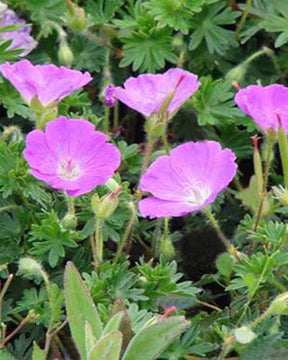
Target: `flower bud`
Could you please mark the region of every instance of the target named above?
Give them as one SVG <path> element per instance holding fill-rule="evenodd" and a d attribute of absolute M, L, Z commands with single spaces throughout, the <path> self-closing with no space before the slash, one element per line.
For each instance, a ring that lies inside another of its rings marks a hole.
<path fill-rule="evenodd" d="M 3 138 L 8 141 L 21 141 L 23 138 L 20 128 L 17 126 L 9 126 L 8 128 L 7 126 L 3 132 Z"/>
<path fill-rule="evenodd" d="M 288 315 L 288 291 L 286 292 L 285 292 L 276 297 L 267 310 L 267 314 L 274 315 Z"/>
<path fill-rule="evenodd" d="M 172 242 L 168 235 L 167 237 L 163 237 L 160 244 L 160 248 L 159 250 L 161 255 L 167 260 L 168 260 L 172 259 L 175 255 L 175 250 Z"/>
<path fill-rule="evenodd" d="M 244 79 L 248 68 L 248 64 L 244 62 L 238 65 L 230 70 L 231 71 L 228 71 L 225 77 L 226 80 L 232 83 L 234 81 L 239 82 L 241 83 Z"/>
<path fill-rule="evenodd" d="M 104 97 L 103 101 L 105 105 L 105 106 L 112 107 L 117 103 L 117 98 L 115 96 L 115 86 L 112 84 L 111 84 L 107 86 L 104 91 Z"/>
<path fill-rule="evenodd" d="M 281 186 L 273 186 L 272 188 L 275 199 L 276 199 L 284 206 L 288 206 L 288 190 L 286 190 L 283 186 L 279 185 Z"/>
<path fill-rule="evenodd" d="M 19 274 L 29 278 L 41 277 L 43 269 L 42 270 L 42 265 L 34 259 L 30 257 L 24 257 L 19 260 L 18 268 Z"/>
<path fill-rule="evenodd" d="M 84 9 L 83 9 L 79 7 L 75 4 L 70 1 L 65 0 L 67 1 L 67 3 L 69 12 L 68 19 L 68 23 L 72 31 L 79 32 L 85 30 L 87 25 L 87 20 L 86 15 Z"/>
<path fill-rule="evenodd" d="M 114 212 L 118 206 L 119 201 L 118 196 L 122 189 L 123 188 L 119 185 L 116 190 L 112 193 L 106 195 L 101 198 L 96 194 L 93 195 L 91 202 L 92 208 L 97 218 L 102 219 L 104 220 L 109 218 Z"/>
<path fill-rule="evenodd" d="M 67 41 L 63 39 L 61 39 L 60 42 L 60 44 L 58 52 L 58 58 L 60 63 L 68 67 L 71 67 L 73 63 L 74 59 L 74 56 L 72 51 L 68 45 Z"/>
<path fill-rule="evenodd" d="M 72 230 L 76 228 L 77 224 L 77 217 L 73 214 L 71 214 L 67 213 L 62 220 L 61 223 L 64 229 L 68 230 Z"/>

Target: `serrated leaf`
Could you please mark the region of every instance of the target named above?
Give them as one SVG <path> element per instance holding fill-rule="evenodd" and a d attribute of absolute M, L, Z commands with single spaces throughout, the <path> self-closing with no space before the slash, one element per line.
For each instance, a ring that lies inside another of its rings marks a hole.
<path fill-rule="evenodd" d="M 204 40 L 208 49 L 209 53 L 213 54 L 215 52 L 222 55 L 226 52 L 229 47 L 233 46 L 237 46 L 237 42 L 235 40 L 233 31 L 225 29 L 222 25 L 234 24 L 236 19 L 240 14 L 240 12 L 232 11 L 232 7 L 226 7 L 225 1 L 221 1 L 204 8 L 203 11 L 194 18 L 191 23 L 192 27 L 195 29 L 191 36 L 191 40 L 189 46 L 189 50 L 195 50 Z"/>
<path fill-rule="evenodd" d="M 157 358 L 161 353 L 163 351 L 182 333 L 190 326 L 190 322 L 186 321 L 183 316 L 174 316 L 169 318 L 165 319 L 154 324 L 143 328 L 135 335 L 129 344 L 123 356 L 123 360 L 153 360 Z"/>
<path fill-rule="evenodd" d="M 90 325 L 95 339 L 99 339 L 102 332 L 103 328 L 100 318 L 89 292 L 86 286 L 82 280 L 79 273 L 75 267 L 71 262 L 68 262 L 65 269 L 64 280 L 64 287 L 66 307 L 70 327 L 72 335 L 80 354 L 83 359 L 87 358 L 86 350 L 85 337 L 82 335 L 85 334 L 85 325 L 87 321 Z"/>
<path fill-rule="evenodd" d="M 220 274 L 229 279 L 233 272 L 233 266 L 235 263 L 235 262 L 232 256 L 228 253 L 223 253 L 217 258 L 216 263 L 217 270 L 221 273 Z"/>

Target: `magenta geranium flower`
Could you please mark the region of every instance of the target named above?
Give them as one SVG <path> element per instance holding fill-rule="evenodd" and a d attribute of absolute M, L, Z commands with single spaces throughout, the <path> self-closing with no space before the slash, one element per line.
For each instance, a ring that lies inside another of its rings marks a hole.
<path fill-rule="evenodd" d="M 167 109 L 168 115 L 178 110 L 181 106 L 198 88 L 200 84 L 196 75 L 178 68 L 174 69 L 171 69 L 162 74 L 142 74 L 135 78 L 131 77 L 125 81 L 124 88 L 118 87 L 115 88 L 115 97 L 128 106 L 133 109 L 148 117 L 159 111 L 163 103 L 174 89 L 176 91 Z"/>
<path fill-rule="evenodd" d="M 229 149 L 221 149 L 220 143 L 213 141 L 200 141 L 198 142 L 189 142 L 179 146 L 172 150 L 170 155 L 160 156 L 148 169 L 141 179 L 140 183 L 140 187 L 142 191 L 150 192 L 153 196 L 141 200 L 139 204 L 140 212 L 143 216 L 147 216 L 151 218 L 156 218 L 170 216 L 182 216 L 194 211 L 201 210 L 213 202 L 219 193 L 226 188 L 236 174 L 237 166 L 235 162 L 235 154 Z"/>
<path fill-rule="evenodd" d="M 251 117 L 262 130 L 266 131 L 272 129 L 278 132 L 279 124 L 279 117 L 286 134 L 288 131 L 288 88 L 279 84 L 273 84 L 265 87 L 255 85 L 251 85 L 244 89 L 239 90 L 235 96 L 235 101 L 242 111 Z"/>
<path fill-rule="evenodd" d="M 79 71 L 73 70 L 62 66 L 58 67 L 52 64 L 46 65 L 33 65 L 27 60 L 23 60 L 13 64 L 6 62 L 0 66 L 0 71 L 5 78 L 8 79 L 19 92 L 27 103 L 29 104 L 35 96 L 41 104 L 44 107 L 54 102 L 57 102 L 69 95 L 74 91 L 89 83 L 92 79 L 91 75 L 87 72 L 83 73 Z"/>
<path fill-rule="evenodd" d="M 28 54 L 37 46 L 37 42 L 30 34 L 31 30 L 31 26 L 26 24 L 25 20 L 21 19 L 14 11 L 9 9 L 5 6 L 1 15 L 0 26 L 2 28 L 11 25 L 21 25 L 21 27 L 14 31 L 1 32 L 0 37 L 5 41 L 12 39 L 12 42 L 8 48 L 10 50 L 22 49 L 23 51 L 19 56 L 24 56 Z"/>
<path fill-rule="evenodd" d="M 40 130 L 35 130 L 29 133 L 26 140 L 26 148 L 24 152 L 24 157 L 31 168 L 30 173 L 36 178 L 45 182 L 55 189 L 66 191 L 71 196 L 78 196 L 89 192 L 97 186 L 106 182 L 114 173 L 120 164 L 120 152 L 114 145 L 107 143 L 107 136 L 103 133 L 96 131 L 93 124 L 86 120 L 78 119 L 69 119 L 62 116 L 52 121 L 48 122 L 44 133 Z"/>

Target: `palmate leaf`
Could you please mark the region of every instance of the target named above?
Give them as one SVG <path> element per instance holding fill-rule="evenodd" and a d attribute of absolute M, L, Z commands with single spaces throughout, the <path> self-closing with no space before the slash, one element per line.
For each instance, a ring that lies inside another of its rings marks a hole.
<path fill-rule="evenodd" d="M 198 122 L 201 127 L 208 124 L 213 125 L 217 125 L 229 122 L 235 123 L 235 118 L 240 117 L 244 117 L 244 114 L 235 106 L 234 95 L 230 82 L 219 79 L 220 80 L 213 81 L 211 77 L 204 77 L 200 79 L 201 85 L 198 91 L 193 95 L 193 104 L 198 114 Z"/>
<path fill-rule="evenodd" d="M 276 12 L 274 13 L 268 13 L 263 22 L 262 21 L 262 26 L 266 31 L 271 32 L 280 32 L 280 34 L 277 38 L 275 42 L 275 47 L 280 47 L 287 43 L 288 41 L 288 9 L 287 2 L 282 4 L 276 3 L 274 0 L 274 4 Z"/>
<path fill-rule="evenodd" d="M 205 7 L 201 13 L 191 21 L 191 26 L 196 30 L 192 33 L 189 48 L 191 50 L 195 50 L 204 40 L 210 54 L 216 53 L 223 55 L 230 46 L 237 46 L 237 43 L 234 38 L 234 32 L 223 28 L 222 25 L 227 25 L 234 24 L 236 19 L 240 14 L 240 12 L 232 11 L 232 7 L 226 7 L 226 1 L 221 1 L 221 2 Z"/>
<path fill-rule="evenodd" d="M 33 245 L 31 250 L 31 254 L 36 256 L 42 258 L 47 261 L 47 254 L 48 256 L 48 261 L 51 267 L 55 267 L 57 264 L 60 258 L 65 256 L 65 247 L 73 248 L 78 246 L 74 240 L 79 236 L 74 232 L 63 229 L 58 219 L 56 214 L 52 211 L 42 220 L 40 225 L 36 224 L 32 225 L 31 239 L 29 240 Z"/>
<path fill-rule="evenodd" d="M 205 0 L 150 0 L 152 1 L 145 2 L 144 5 L 149 11 L 149 12 L 155 19 L 158 23 L 160 27 L 168 26 L 176 30 L 179 30 L 185 34 L 187 34 L 189 29 L 191 16 L 196 12 L 201 11 L 202 7 L 205 3 Z"/>
<path fill-rule="evenodd" d="M 123 50 L 123 58 L 120 63 L 120 67 L 125 67 L 132 64 L 133 71 L 139 71 L 143 72 L 147 71 L 153 73 L 157 70 L 164 67 L 167 60 L 173 64 L 177 62 L 177 56 L 173 53 L 172 40 L 172 33 L 166 29 L 158 29 L 154 28 L 149 35 L 138 32 L 129 37 L 122 39 L 124 43 Z"/>
<path fill-rule="evenodd" d="M 89 0 L 85 2 L 85 9 L 87 12 L 91 17 L 94 24 L 102 24 L 102 25 L 109 22 L 113 17 L 116 11 L 119 10 L 123 3 L 123 0 L 111 0 L 107 1 L 103 0 Z"/>

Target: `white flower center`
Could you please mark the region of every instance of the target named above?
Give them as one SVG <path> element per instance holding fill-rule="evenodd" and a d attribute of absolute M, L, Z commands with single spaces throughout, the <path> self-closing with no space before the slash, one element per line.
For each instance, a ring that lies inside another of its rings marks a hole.
<path fill-rule="evenodd" d="M 183 185 L 185 186 L 187 193 L 187 202 L 188 202 L 192 205 L 198 206 L 203 204 L 207 199 L 210 196 L 211 192 L 209 188 L 207 185 L 199 182 L 194 182 L 192 183 L 190 182 Z"/>
<path fill-rule="evenodd" d="M 80 171 L 79 167 L 77 163 L 71 159 L 64 159 L 60 162 L 58 172 L 61 177 L 66 180 L 73 180 L 79 176 L 80 175 Z"/>

